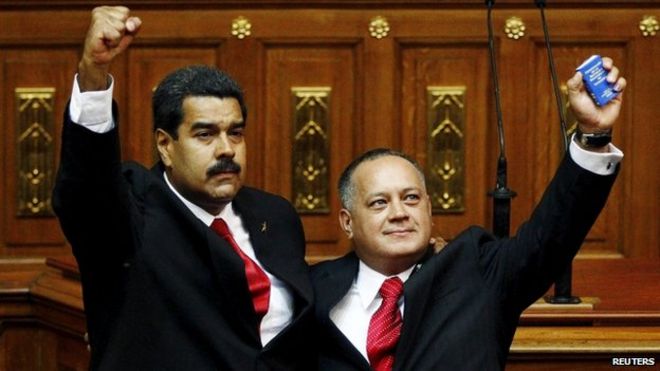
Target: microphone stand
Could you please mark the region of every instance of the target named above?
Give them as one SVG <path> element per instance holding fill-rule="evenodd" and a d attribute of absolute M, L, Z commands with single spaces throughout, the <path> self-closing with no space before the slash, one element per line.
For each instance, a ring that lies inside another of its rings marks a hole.
<path fill-rule="evenodd" d="M 546 47 L 554 92 L 560 120 L 561 135 L 563 139 L 564 151 L 568 152 L 568 140 L 566 126 L 566 120 L 564 112 L 557 79 L 557 75 L 554 63 L 547 25 L 544 12 L 545 4 L 545 0 L 535 0 L 536 5 L 540 11 L 545 40 Z M 582 300 L 578 297 L 572 296 L 572 261 L 567 268 L 555 282 L 554 287 L 554 296 L 549 296 L 545 298 L 546 302 L 553 304 L 578 304 Z"/>
<path fill-rule="evenodd" d="M 493 198 L 493 233 L 499 238 L 504 238 L 509 236 L 510 230 L 510 219 L 511 199 L 517 194 L 507 187 L 507 161 L 505 155 L 505 143 L 504 132 L 500 99 L 499 84 L 497 73 L 491 12 L 494 4 L 494 0 L 486 0 L 488 24 L 488 41 L 490 56 L 491 75 L 495 98 L 499 144 L 499 155 L 497 163 L 497 172 L 495 189 L 487 194 Z"/>

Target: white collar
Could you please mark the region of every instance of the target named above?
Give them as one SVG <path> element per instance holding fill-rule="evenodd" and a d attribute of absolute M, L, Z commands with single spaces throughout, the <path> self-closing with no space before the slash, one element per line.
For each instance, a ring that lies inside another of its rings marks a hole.
<path fill-rule="evenodd" d="M 360 297 L 360 301 L 365 309 L 365 311 L 378 296 L 378 292 L 383 282 L 388 278 L 398 276 L 404 284 L 412 273 L 415 267 L 415 265 L 396 275 L 390 276 L 386 276 L 374 270 L 360 260 L 359 263 L 359 268 L 355 283 L 356 288 Z"/>

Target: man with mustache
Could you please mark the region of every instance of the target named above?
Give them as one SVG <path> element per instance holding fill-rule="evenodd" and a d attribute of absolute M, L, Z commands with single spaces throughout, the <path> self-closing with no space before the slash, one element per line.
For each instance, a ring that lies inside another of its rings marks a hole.
<path fill-rule="evenodd" d="M 101 7 L 94 9 L 63 127 L 61 162 L 54 192 L 54 207 L 80 268 L 91 351 L 91 370 L 307 370 L 315 368 L 314 354 L 308 347 L 311 336 L 312 290 L 304 257 L 304 236 L 301 222 L 292 206 L 283 198 L 241 185 L 245 177 L 246 155 L 245 136 L 247 114 L 242 92 L 236 82 L 218 69 L 197 65 L 174 71 L 161 82 L 153 95 L 154 135 L 161 161 L 150 170 L 134 163 L 121 165 L 116 107 L 112 103 L 113 78 L 107 73 L 112 60 L 127 48 L 139 30 L 142 22 L 123 7 Z"/>
<path fill-rule="evenodd" d="M 354 251 L 339 259 L 312 266 L 312 279 L 316 296 L 316 312 L 320 343 L 319 369 L 331 371 L 358 370 L 503 370 L 519 318 L 523 310 L 545 293 L 558 276 L 567 268 L 605 203 L 617 172 L 622 153 L 609 143 L 611 129 L 620 112 L 622 92 L 626 84 L 609 58 L 602 58 L 608 81 L 615 84 L 619 96 L 603 107 L 596 106 L 585 90 L 579 72 L 567 82 L 570 105 L 578 121 L 578 130 L 561 165 L 529 220 L 509 239 L 498 239 L 483 228 L 471 227 L 460 234 L 437 254 L 430 253 L 426 245 L 431 233 L 431 206 L 422 171 L 415 162 L 402 153 L 386 149 L 372 150 L 355 159 L 344 171 L 338 183 L 342 206 L 339 217 L 340 224 L 353 244 Z"/>

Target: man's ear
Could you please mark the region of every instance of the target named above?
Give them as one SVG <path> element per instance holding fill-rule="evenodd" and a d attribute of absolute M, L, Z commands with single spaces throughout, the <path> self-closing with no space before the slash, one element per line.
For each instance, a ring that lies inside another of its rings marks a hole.
<path fill-rule="evenodd" d="M 352 224 L 352 217 L 350 213 L 347 209 L 342 208 L 339 213 L 339 222 L 341 227 L 347 235 L 350 240 L 353 237 Z"/>
<path fill-rule="evenodd" d="M 170 156 L 170 152 L 172 149 L 172 143 L 174 140 L 170 134 L 159 128 L 155 131 L 154 135 L 155 141 L 160 158 L 163 163 L 166 167 L 170 167 L 172 162 Z"/>

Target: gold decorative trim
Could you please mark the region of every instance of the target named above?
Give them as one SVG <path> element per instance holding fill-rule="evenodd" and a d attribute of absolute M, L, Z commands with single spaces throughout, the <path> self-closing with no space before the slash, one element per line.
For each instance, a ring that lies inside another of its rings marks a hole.
<path fill-rule="evenodd" d="M 292 87 L 293 130 L 292 147 L 292 197 L 295 208 L 300 214 L 308 214 L 329 213 L 329 169 L 330 159 L 329 155 L 330 143 L 329 130 L 330 126 L 329 111 L 331 87 Z"/>
<path fill-rule="evenodd" d="M 239 39 L 243 39 L 246 37 L 251 35 L 251 31 L 252 25 L 246 17 L 240 16 L 233 20 L 231 34 Z"/>
<path fill-rule="evenodd" d="M 428 138 L 426 171 L 433 211 L 439 213 L 455 213 L 464 211 L 465 177 L 464 165 L 465 92 L 465 86 L 455 87 L 429 86 L 427 90 L 427 114 Z"/>
<path fill-rule="evenodd" d="M 660 30 L 660 26 L 656 17 L 651 15 L 644 15 L 642 19 L 639 24 L 639 28 L 641 32 L 644 37 L 652 37 L 656 35 L 656 32 Z"/>
<path fill-rule="evenodd" d="M 381 16 L 377 16 L 372 19 L 369 25 L 369 31 L 371 36 L 377 39 L 381 39 L 387 36 L 390 30 L 390 26 L 386 18 Z"/>
<path fill-rule="evenodd" d="M 17 147 L 17 216 L 53 216 L 51 201 L 51 191 L 53 186 L 54 170 L 54 108 L 55 88 L 15 88 L 17 135 L 16 141 Z"/>
<path fill-rule="evenodd" d="M 520 17 L 512 16 L 506 20 L 505 25 L 504 31 L 508 38 L 512 39 L 517 40 L 524 36 L 525 34 L 526 27 L 524 23 Z"/>

